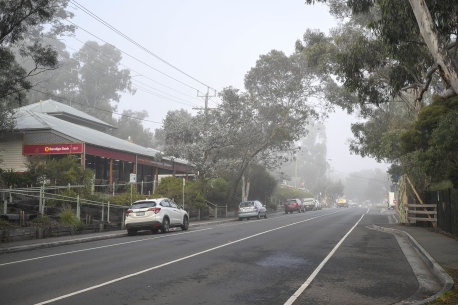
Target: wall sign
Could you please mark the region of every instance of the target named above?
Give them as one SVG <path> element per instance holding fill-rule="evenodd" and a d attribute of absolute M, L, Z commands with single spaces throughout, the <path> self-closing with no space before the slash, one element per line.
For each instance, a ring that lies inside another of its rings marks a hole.
<path fill-rule="evenodd" d="M 31 145 L 23 144 L 23 155 L 38 154 L 79 154 L 83 152 L 83 144 L 79 143 L 68 143 L 64 144 L 47 144 L 35 145 Z"/>

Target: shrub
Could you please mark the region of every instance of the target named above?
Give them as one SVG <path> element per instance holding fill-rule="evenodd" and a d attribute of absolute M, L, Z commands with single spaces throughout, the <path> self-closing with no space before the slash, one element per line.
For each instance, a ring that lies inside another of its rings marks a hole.
<path fill-rule="evenodd" d="M 79 220 L 71 209 L 66 209 L 57 214 L 59 223 L 72 227 L 72 231 L 77 231 L 77 230 L 81 229 L 82 225 L 81 221 Z"/>

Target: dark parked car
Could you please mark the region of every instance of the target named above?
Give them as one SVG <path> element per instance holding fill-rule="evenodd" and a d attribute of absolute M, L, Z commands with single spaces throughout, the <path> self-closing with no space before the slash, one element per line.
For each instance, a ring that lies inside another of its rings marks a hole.
<path fill-rule="evenodd" d="M 292 213 L 295 211 L 299 212 L 297 213 L 305 212 L 305 209 L 303 204 L 301 200 L 299 199 L 289 199 L 285 202 L 284 206 L 285 210 L 285 214 Z"/>

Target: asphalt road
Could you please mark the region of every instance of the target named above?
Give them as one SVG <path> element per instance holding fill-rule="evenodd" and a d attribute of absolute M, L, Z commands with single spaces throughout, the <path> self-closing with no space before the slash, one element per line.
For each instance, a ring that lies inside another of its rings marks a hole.
<path fill-rule="evenodd" d="M 367 225 L 388 223 L 389 217 L 374 209 L 349 208 L 345 209 L 328 209 L 297 214 L 279 215 L 260 220 L 238 221 L 192 228 L 188 231 L 177 230 L 166 234 L 141 234 L 134 236 L 66 246 L 0 255 L 0 288 L 1 304 L 194 304 L 392 304 L 407 298 L 417 290 L 418 284 L 410 266 L 393 235 L 369 229 Z"/>

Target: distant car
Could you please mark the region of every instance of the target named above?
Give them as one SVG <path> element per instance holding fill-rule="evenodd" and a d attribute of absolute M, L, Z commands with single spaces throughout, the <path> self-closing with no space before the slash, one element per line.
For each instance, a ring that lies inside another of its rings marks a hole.
<path fill-rule="evenodd" d="M 238 218 L 239 220 L 243 220 L 245 218 L 250 219 L 248 218 L 257 217 L 255 218 L 259 219 L 262 217 L 267 218 L 267 211 L 266 207 L 262 205 L 263 204 L 259 201 L 256 200 L 252 201 L 246 201 L 242 202 L 239 204 L 238 213 Z"/>
<path fill-rule="evenodd" d="M 292 213 L 295 211 L 299 212 L 297 213 L 305 212 L 304 206 L 301 200 L 299 199 L 289 199 L 284 203 L 285 214 Z"/>
<path fill-rule="evenodd" d="M 314 198 L 304 198 L 303 201 L 303 205 L 305 210 L 314 210 L 316 209 L 316 205 L 315 200 Z"/>
<path fill-rule="evenodd" d="M 315 210 L 320 210 L 322 209 L 321 202 L 319 200 L 315 199 L 314 198 L 315 206 Z"/>
<path fill-rule="evenodd" d="M 181 227 L 182 230 L 187 230 L 189 226 L 189 220 L 188 213 L 181 207 L 176 204 L 173 200 L 166 198 L 160 198 L 158 199 L 140 200 L 133 203 L 126 212 L 125 225 L 129 236 L 130 235 L 136 235 L 137 231 L 142 230 L 150 230 L 154 233 L 159 230 L 163 233 L 168 232 L 171 227 Z"/>

